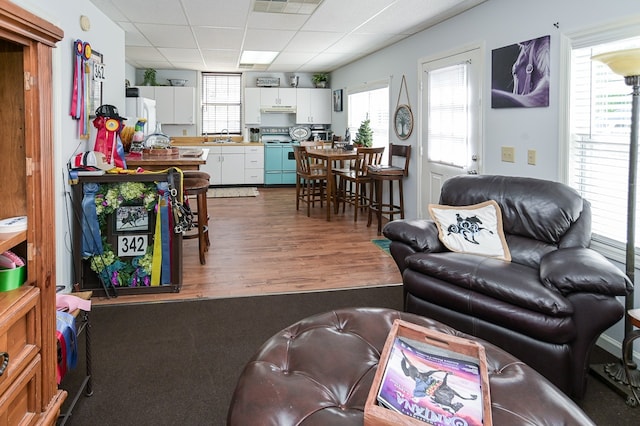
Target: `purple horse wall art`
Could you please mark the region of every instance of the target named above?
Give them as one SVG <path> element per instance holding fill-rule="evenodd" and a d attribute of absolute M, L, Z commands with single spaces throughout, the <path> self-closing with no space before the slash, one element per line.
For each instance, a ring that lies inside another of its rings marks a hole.
<path fill-rule="evenodd" d="M 549 106 L 550 54 L 550 36 L 545 36 L 533 39 L 496 49 L 492 51 L 492 108 L 533 107 L 544 107 Z"/>

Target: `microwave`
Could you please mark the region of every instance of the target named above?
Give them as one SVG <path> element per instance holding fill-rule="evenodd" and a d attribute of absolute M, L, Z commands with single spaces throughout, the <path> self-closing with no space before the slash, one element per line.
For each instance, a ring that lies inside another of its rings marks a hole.
<path fill-rule="evenodd" d="M 333 134 L 331 130 L 311 130 L 310 140 L 316 140 L 331 141 L 332 139 Z"/>

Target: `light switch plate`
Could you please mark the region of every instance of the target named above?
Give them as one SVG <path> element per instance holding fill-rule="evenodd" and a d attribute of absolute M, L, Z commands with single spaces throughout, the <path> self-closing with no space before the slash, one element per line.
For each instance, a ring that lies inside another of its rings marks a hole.
<path fill-rule="evenodd" d="M 527 153 L 527 163 L 530 165 L 536 165 L 536 150 L 528 150 Z"/>
<path fill-rule="evenodd" d="M 515 151 L 514 147 L 502 146 L 501 151 L 501 158 L 503 162 L 515 162 Z"/>

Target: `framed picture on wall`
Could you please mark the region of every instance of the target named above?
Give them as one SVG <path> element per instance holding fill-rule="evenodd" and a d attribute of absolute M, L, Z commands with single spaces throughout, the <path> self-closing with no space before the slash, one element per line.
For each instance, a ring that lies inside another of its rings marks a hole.
<path fill-rule="evenodd" d="M 337 112 L 343 111 L 343 106 L 342 95 L 343 91 L 342 89 L 338 89 L 333 91 L 333 110 Z"/>
<path fill-rule="evenodd" d="M 550 35 L 524 41 L 492 50 L 492 90 L 491 103 L 492 108 L 516 108 L 549 107 L 550 59 Z"/>
<path fill-rule="evenodd" d="M 103 55 L 97 51 L 93 50 L 90 58 L 87 62 L 89 77 L 88 111 L 91 118 L 95 117 L 95 111 L 102 103 L 102 88 L 104 77 L 105 79 L 104 70 Z"/>

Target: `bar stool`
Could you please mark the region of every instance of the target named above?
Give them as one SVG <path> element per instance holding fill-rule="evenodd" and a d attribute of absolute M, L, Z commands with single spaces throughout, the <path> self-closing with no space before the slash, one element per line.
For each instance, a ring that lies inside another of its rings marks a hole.
<path fill-rule="evenodd" d="M 191 178 L 204 179 L 208 181 L 210 186 L 211 183 L 210 178 L 210 174 L 206 172 L 198 170 L 184 170 L 183 173 L 183 178 Z M 205 232 L 207 247 L 210 246 L 208 227 L 206 232 Z M 206 222 L 208 226 L 210 217 L 207 214 Z M 197 211 L 191 213 L 197 215 Z"/>
<path fill-rule="evenodd" d="M 389 143 L 389 165 L 369 165 L 368 170 L 372 183 L 370 190 L 370 200 L 367 226 L 371 226 L 372 216 L 375 212 L 378 223 L 377 226 L 377 234 L 380 235 L 382 226 L 382 214 L 388 214 L 391 221 L 394 215 L 399 214 L 401 218 L 404 218 L 404 209 L 403 180 L 408 174 L 411 150 L 411 145 L 397 145 Z M 389 199 L 388 203 L 384 203 L 383 198 L 383 188 L 385 180 L 389 182 Z M 394 197 L 394 182 L 398 182 L 399 196 L 398 204 L 395 204 Z M 404 165 L 400 167 L 393 165 L 394 157 L 401 157 L 404 161 Z"/>
<path fill-rule="evenodd" d="M 197 214 L 197 233 L 184 235 L 182 239 L 189 239 L 198 238 L 199 242 L 199 251 L 200 263 L 204 265 L 206 262 L 205 253 L 208 249 L 210 244 L 209 240 L 208 231 L 207 193 L 209 186 L 209 180 L 197 177 L 186 177 L 186 172 L 183 180 L 184 196 L 196 196 L 197 212 L 193 214 Z"/>

